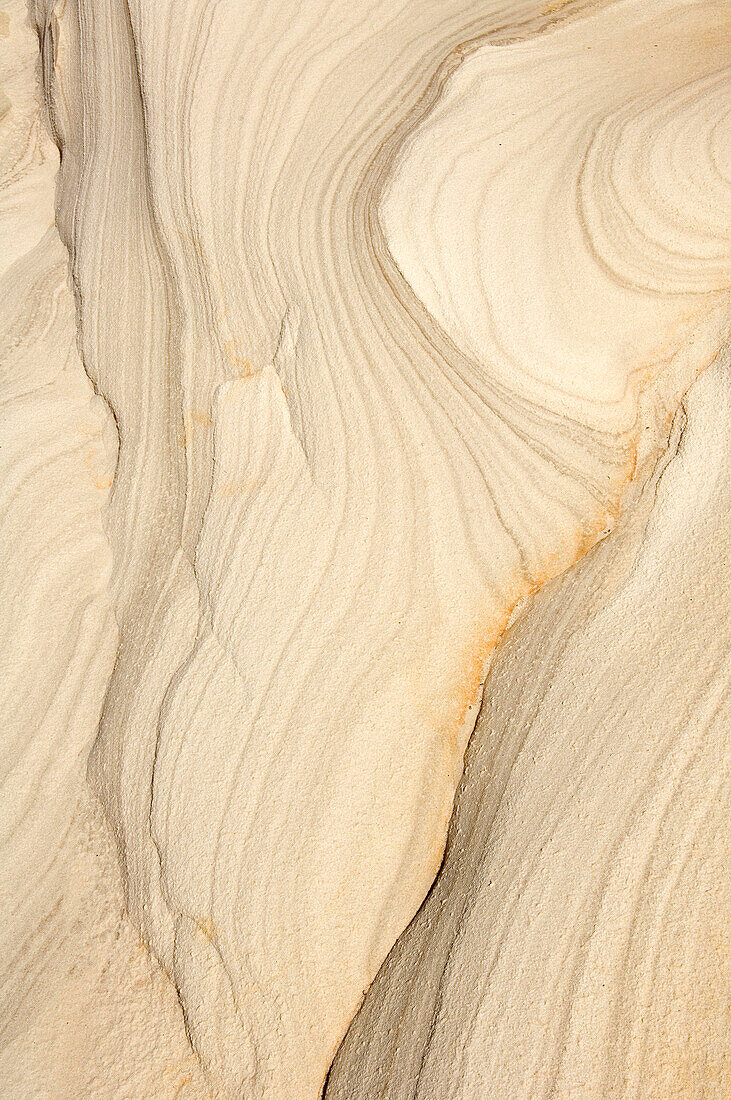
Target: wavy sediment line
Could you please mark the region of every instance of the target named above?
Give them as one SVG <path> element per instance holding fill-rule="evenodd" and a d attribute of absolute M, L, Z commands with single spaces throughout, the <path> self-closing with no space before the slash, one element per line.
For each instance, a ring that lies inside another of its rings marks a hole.
<path fill-rule="evenodd" d="M 729 491 L 729 344 L 714 365 L 690 390 L 676 418 L 668 451 L 617 529 L 570 571 L 546 586 L 498 646 L 458 792 L 442 868 L 423 906 L 384 963 L 346 1037 L 329 1075 L 325 1097 L 483 1097 L 724 1095 L 728 1064 L 725 1036 L 724 913 L 728 906 L 728 877 L 723 869 L 728 803 L 729 632 L 723 610 L 728 584 L 723 547 L 731 522 Z"/>
<path fill-rule="evenodd" d="M 105 521 L 113 557 L 110 587 L 121 638 L 88 771 L 117 841 L 129 914 L 178 989 L 190 1040 L 216 1096 L 317 1096 L 344 1030 L 388 951 L 423 899 L 440 863 L 454 795 L 493 650 L 518 602 L 576 561 L 613 526 L 626 493 L 647 477 L 679 399 L 720 346 L 725 310 L 706 197 L 718 187 L 710 143 L 687 179 L 686 109 L 695 128 L 713 122 L 723 13 L 717 3 L 577 4 L 424 5 L 259 2 L 255 4 L 80 0 L 36 6 L 53 131 L 63 152 L 55 219 L 70 253 L 84 366 L 117 419 L 120 458 Z M 681 150 L 653 190 L 635 120 L 663 118 L 659 87 L 677 106 L 652 148 Z M 621 219 L 641 195 L 631 233 Z M 673 212 L 679 196 L 688 215 L 682 230 Z"/>
<path fill-rule="evenodd" d="M 0 637 L 1 786 L 0 807 L 0 1092 L 19 1097 L 152 1095 L 201 1097 L 207 1094 L 187 1041 L 176 995 L 123 916 L 124 903 L 115 852 L 99 807 L 88 790 L 85 772 L 117 651 L 117 628 L 110 596 L 111 556 L 104 520 L 116 466 L 116 437 L 109 410 L 86 376 L 77 348 L 74 300 L 68 278 L 68 257 L 54 225 L 54 200 L 58 155 L 50 135 L 57 137 L 48 110 L 56 42 L 53 20 L 35 38 L 26 3 L 9 0 L 0 14 L 0 407 L 0 599 L 3 627 Z"/>

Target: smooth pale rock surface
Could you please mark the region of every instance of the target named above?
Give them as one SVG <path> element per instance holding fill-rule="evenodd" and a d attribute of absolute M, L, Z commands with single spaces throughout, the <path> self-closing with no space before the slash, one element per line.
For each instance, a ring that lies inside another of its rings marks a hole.
<path fill-rule="evenodd" d="M 695 829 L 722 768 L 708 676 L 722 661 L 722 524 L 719 368 L 690 390 L 687 432 L 678 446 L 678 404 L 729 338 L 728 12 L 720 0 L 539 3 L 534 0 L 31 0 L 28 10 L 16 0 L 0 18 L 4 60 L 0 104 L 3 318 L 1 656 L 4 675 L 3 928 L 0 1084 L 13 1095 L 316 1098 L 362 997 L 433 883 L 495 644 L 534 593 L 567 569 L 547 616 L 538 601 L 520 625 L 538 664 L 515 662 L 488 695 L 505 713 L 489 751 L 516 762 L 514 795 L 493 787 L 492 763 L 463 783 L 452 838 L 470 799 L 495 804 L 478 849 L 452 839 L 439 883 L 380 974 L 330 1075 L 336 1096 L 562 1095 L 651 1094 L 684 1034 L 710 1090 L 720 1054 L 718 997 L 711 991 L 701 1025 L 683 960 L 658 994 L 648 974 L 656 954 L 670 969 L 683 918 L 704 972 L 712 975 L 716 896 L 695 865 L 716 858 L 711 823 Z M 564 687 L 551 695 L 536 667 L 548 652 L 560 653 Z M 522 706 L 541 714 L 527 754 L 513 726 Z M 487 852 L 504 877 L 501 894 L 479 893 Z M 700 761 L 677 806 L 667 793 L 695 752 Z M 687 585 L 712 609 L 687 632 Z M 475 917 L 459 957 L 451 941 L 467 908 Z M 646 782 L 644 819 L 626 778 L 634 768 Z M 495 973 L 489 960 L 497 920 L 506 950 Z M 600 733 L 624 723 L 615 759 Z M 620 528 L 577 568 L 573 566 L 620 518 Z M 681 526 L 692 518 L 699 531 L 685 554 Z M 646 894 L 652 854 L 659 893 Z M 663 1033 L 668 998 L 681 1008 Z M 659 637 L 652 653 L 632 631 Z"/>

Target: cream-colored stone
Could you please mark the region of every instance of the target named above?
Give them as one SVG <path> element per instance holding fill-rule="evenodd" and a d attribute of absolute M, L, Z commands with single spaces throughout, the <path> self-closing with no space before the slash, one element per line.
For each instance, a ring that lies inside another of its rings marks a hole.
<path fill-rule="evenodd" d="M 318 1097 L 341 1038 L 390 949 L 422 903 L 440 865 L 455 793 L 495 647 L 509 622 L 532 623 L 539 648 L 563 636 L 528 613 L 535 593 L 577 563 L 617 523 L 636 526 L 681 400 L 728 338 L 729 180 L 724 104 L 729 38 L 726 5 L 715 0 L 627 0 L 547 4 L 532 0 L 31 0 L 30 16 L 13 0 L 0 104 L 0 255 L 8 347 L 3 363 L 3 630 L 9 729 L 1 859 L 8 865 L 7 976 L 7 1087 L 34 1095 L 40 1063 L 56 1066 L 48 1095 L 176 1095 L 305 1100 Z M 546 1021 L 563 996 L 557 984 L 534 1013 L 530 975 L 552 955 L 551 920 L 565 922 L 565 870 L 584 850 L 570 827 L 545 839 L 542 924 L 520 910 L 505 926 L 513 967 L 528 968 L 512 1002 L 499 984 L 496 995 L 521 1034 L 495 1023 L 503 1053 L 479 1037 L 467 1044 L 460 1005 L 473 994 L 424 965 L 424 990 L 449 990 L 451 1031 L 433 1042 L 417 1028 L 403 1057 L 425 1059 L 420 1081 L 391 1070 L 371 998 L 352 1033 L 383 1056 L 377 1080 L 394 1095 L 532 1095 L 529 1088 L 602 1088 L 597 1065 L 617 1036 L 605 1019 L 577 1039 L 553 1074 L 557 1040 Z M 540 836 L 541 798 L 571 782 L 571 759 L 543 741 L 506 813 L 506 865 Z M 670 657 L 640 678 L 618 622 L 617 660 L 595 705 L 607 716 L 626 680 L 626 721 L 646 726 L 672 679 Z M 591 594 L 567 573 L 566 610 L 587 641 L 564 675 L 598 676 L 605 665 Z M 348 1041 L 330 1083 L 339 1096 L 372 1095 L 372 1070 Z M 68 1025 L 28 994 L 32 976 L 74 1008 Z M 594 736 L 580 683 L 570 695 L 576 743 Z M 639 538 L 637 552 L 671 562 L 674 542 Z M 605 773 L 590 780 L 591 818 L 607 804 Z M 717 476 L 700 447 L 686 485 Z M 590 559 L 618 569 L 620 535 Z M 590 875 L 580 883 L 577 913 L 593 913 Z M 629 1089 L 646 1086 L 631 1038 Z M 504 701 L 523 696 L 525 671 L 516 667 Z M 479 932 L 469 962 L 482 976 Z M 720 501 L 708 505 L 707 529 L 719 522 Z M 656 1019 L 646 1041 L 663 1047 Z M 95 1018 L 76 1048 L 85 1014 Z"/>

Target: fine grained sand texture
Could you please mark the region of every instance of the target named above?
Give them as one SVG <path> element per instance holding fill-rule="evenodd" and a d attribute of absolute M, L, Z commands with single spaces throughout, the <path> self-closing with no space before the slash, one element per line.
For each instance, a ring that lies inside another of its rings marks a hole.
<path fill-rule="evenodd" d="M 0 697 L 0 1095 L 22 1098 L 317 1100 L 585 1100 L 728 1096 L 729 980 L 727 834 L 729 803 L 729 286 L 731 282 L 731 20 L 726 0 L 5 0 L 0 15 Z"/>

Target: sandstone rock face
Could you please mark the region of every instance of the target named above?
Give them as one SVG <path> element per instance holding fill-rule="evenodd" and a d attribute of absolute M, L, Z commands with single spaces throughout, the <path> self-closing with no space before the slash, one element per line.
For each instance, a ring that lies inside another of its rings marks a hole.
<path fill-rule="evenodd" d="M 543 4 L 532 0 L 13 0 L 0 15 L 0 311 L 3 315 L 0 390 L 2 801 L 0 808 L 0 1093 L 21 1097 L 348 1098 L 720 1097 L 725 1095 L 724 819 L 728 811 L 728 378 L 731 191 L 728 10 L 721 0 L 626 0 Z"/>
<path fill-rule="evenodd" d="M 492 667 L 457 798 L 443 866 L 429 897 L 382 967 L 335 1061 L 326 1097 L 642 1096 L 723 1097 L 726 1092 L 729 889 L 725 866 L 728 809 L 729 651 L 727 546 L 731 531 L 728 477 L 731 414 L 728 361 L 716 365 L 692 388 L 677 417 L 671 443 L 628 521 L 570 572 L 548 585 L 506 636 Z"/>

